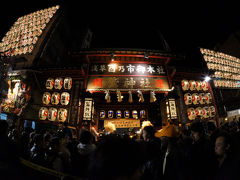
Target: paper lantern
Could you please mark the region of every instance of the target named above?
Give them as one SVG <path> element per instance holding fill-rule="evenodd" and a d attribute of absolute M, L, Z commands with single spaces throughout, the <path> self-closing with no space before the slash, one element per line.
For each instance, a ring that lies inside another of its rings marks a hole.
<path fill-rule="evenodd" d="M 125 118 L 129 118 L 130 117 L 130 113 L 127 109 L 125 112 L 124 110 L 124 116 Z"/>
<path fill-rule="evenodd" d="M 141 110 L 140 113 L 140 118 L 146 118 L 146 111 L 145 110 Z"/>
<path fill-rule="evenodd" d="M 48 112 L 48 120 L 51 121 L 55 121 L 57 117 L 57 109 L 55 108 L 50 108 Z"/>
<path fill-rule="evenodd" d="M 63 92 L 61 95 L 60 103 L 63 105 L 68 105 L 70 100 L 70 94 L 67 92 Z"/>
<path fill-rule="evenodd" d="M 189 89 L 189 82 L 186 80 L 182 80 L 181 83 L 182 89 L 185 91 Z"/>
<path fill-rule="evenodd" d="M 202 108 L 202 113 L 204 118 L 208 118 L 209 116 L 209 110 L 207 106 L 206 106 Z"/>
<path fill-rule="evenodd" d="M 121 110 L 117 110 L 116 113 L 116 118 L 121 118 L 122 116 Z"/>
<path fill-rule="evenodd" d="M 199 104 L 199 95 L 197 93 L 193 93 L 192 96 L 192 100 L 193 104 L 196 104 L 194 105 Z"/>
<path fill-rule="evenodd" d="M 194 80 L 190 80 L 189 83 L 189 89 L 192 91 L 196 90 L 196 82 Z"/>
<path fill-rule="evenodd" d="M 202 89 L 202 82 L 200 81 L 196 81 L 196 89 L 199 91 L 203 90 Z"/>
<path fill-rule="evenodd" d="M 51 99 L 51 94 L 47 92 L 46 91 L 43 95 L 42 100 L 43 104 L 48 105 L 50 103 Z"/>
<path fill-rule="evenodd" d="M 55 105 L 59 104 L 60 96 L 60 94 L 56 92 L 55 91 L 52 95 L 51 99 L 51 103 L 54 105 Z"/>
<path fill-rule="evenodd" d="M 194 118 L 196 117 L 194 108 L 188 108 L 187 111 L 188 119 L 192 120 L 196 119 Z"/>
<path fill-rule="evenodd" d="M 48 78 L 46 82 L 46 89 L 52 89 L 54 85 L 54 79 L 52 78 Z"/>
<path fill-rule="evenodd" d="M 205 99 L 207 104 L 211 104 L 212 102 L 212 97 L 210 93 L 206 93 L 205 95 Z"/>
<path fill-rule="evenodd" d="M 41 107 L 39 111 L 39 119 L 42 120 L 46 120 L 48 116 L 48 109 L 45 107 Z"/>
<path fill-rule="evenodd" d="M 202 109 L 203 108 L 199 107 L 195 109 L 195 115 L 198 116 L 202 117 L 203 113 L 202 115 Z"/>
<path fill-rule="evenodd" d="M 190 93 L 186 93 L 185 95 L 184 93 L 184 100 L 186 105 L 192 104 L 192 97 Z"/>
<path fill-rule="evenodd" d="M 114 114 L 112 110 L 109 110 L 108 113 L 108 118 L 113 118 L 113 114 Z"/>
<path fill-rule="evenodd" d="M 105 118 L 105 112 L 106 111 L 102 110 L 100 112 L 100 118 Z"/>
<path fill-rule="evenodd" d="M 206 81 L 202 81 L 202 87 L 204 91 L 208 91 L 208 83 Z"/>
<path fill-rule="evenodd" d="M 209 115 L 210 117 L 214 117 L 216 113 L 216 110 L 214 106 L 210 106 L 209 109 Z"/>
<path fill-rule="evenodd" d="M 199 93 L 199 103 L 201 104 L 205 104 L 206 102 L 205 98 L 205 94 L 203 93 Z"/>
<path fill-rule="evenodd" d="M 70 77 L 66 77 L 64 80 L 64 89 L 69 89 L 67 90 L 71 89 L 72 85 L 72 78 Z"/>
<path fill-rule="evenodd" d="M 132 111 L 132 116 L 134 119 L 138 119 L 138 112 L 135 110 Z"/>
<path fill-rule="evenodd" d="M 61 89 L 63 85 L 63 79 L 61 78 L 56 78 L 54 84 L 54 88 L 57 89 Z"/>
<path fill-rule="evenodd" d="M 66 121 L 67 117 L 67 110 L 63 108 L 60 108 L 58 112 L 58 121 L 62 122 Z"/>

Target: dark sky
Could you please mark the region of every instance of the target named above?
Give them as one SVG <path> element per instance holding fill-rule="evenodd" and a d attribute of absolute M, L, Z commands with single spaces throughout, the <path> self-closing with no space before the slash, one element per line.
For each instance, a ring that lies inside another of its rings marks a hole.
<path fill-rule="evenodd" d="M 160 31 L 172 50 L 181 51 L 194 47 L 199 47 L 212 48 L 215 44 L 224 40 L 230 33 L 240 29 L 240 17 L 238 7 L 236 3 L 230 1 L 218 0 L 207 0 L 187 2 L 170 0 L 160 1 L 111 1 L 111 3 L 103 1 L 84 1 L 77 5 L 77 1 L 55 0 L 27 1 L 23 0 L 21 1 L 8 1 L 1 7 L 0 16 L 1 20 L 0 31 L 0 37 L 1 39 L 17 18 L 26 14 L 57 4 L 64 4 L 69 11 L 69 18 L 72 24 L 77 27 L 82 23 L 86 23 L 90 25 L 94 34 L 93 47 L 120 47 L 124 48 L 133 47 L 151 48 L 158 47 L 158 43 L 160 39 L 159 33 Z"/>

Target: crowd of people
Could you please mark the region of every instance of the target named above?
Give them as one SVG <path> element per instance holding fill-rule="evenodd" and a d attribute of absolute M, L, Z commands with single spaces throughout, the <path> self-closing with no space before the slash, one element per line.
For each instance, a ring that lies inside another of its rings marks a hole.
<path fill-rule="evenodd" d="M 96 138 L 93 133 L 85 129 L 81 129 L 80 134 L 78 139 L 73 137 L 67 125 L 62 129 L 55 132 L 43 131 L 35 131 L 30 128 L 26 128 L 19 132 L 14 128 L 9 127 L 6 121 L 0 120 L 0 175 L 1 179 L 54 179 L 54 177 L 44 173 L 37 173 L 37 167 L 44 167 L 62 173 L 62 179 L 104 180 L 209 180 L 235 180 L 239 179 L 238 170 L 240 170 L 240 124 L 238 121 L 222 124 L 219 128 L 212 122 L 192 122 L 190 126 L 177 127 L 173 124 L 169 124 L 157 132 L 153 126 L 146 126 L 142 129 L 140 138 L 133 138 L 127 135 L 120 135 L 113 132 L 104 134 Z M 21 158 L 37 165 L 33 171 L 23 165 L 20 161 Z"/>

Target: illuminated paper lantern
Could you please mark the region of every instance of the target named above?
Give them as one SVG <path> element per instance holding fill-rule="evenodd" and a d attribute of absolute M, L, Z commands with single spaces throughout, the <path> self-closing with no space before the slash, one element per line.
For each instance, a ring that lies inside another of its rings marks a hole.
<path fill-rule="evenodd" d="M 54 85 L 54 79 L 52 78 L 48 78 L 46 82 L 46 89 L 52 89 Z"/>
<path fill-rule="evenodd" d="M 116 118 L 121 118 L 122 116 L 121 110 L 117 110 L 116 113 Z"/>
<path fill-rule="evenodd" d="M 206 81 L 202 81 L 202 87 L 204 91 L 208 91 L 208 83 Z"/>
<path fill-rule="evenodd" d="M 51 94 L 47 92 L 46 91 L 43 95 L 42 100 L 43 104 L 48 105 L 50 103 L 51 99 Z"/>
<path fill-rule="evenodd" d="M 207 106 L 206 106 L 202 108 L 202 113 L 204 118 L 208 118 L 209 116 L 209 110 Z"/>
<path fill-rule="evenodd" d="M 140 118 L 146 118 L 146 111 L 145 110 L 141 110 L 140 113 Z"/>
<path fill-rule="evenodd" d="M 132 111 L 132 116 L 134 119 L 138 119 L 138 112 L 135 110 Z"/>
<path fill-rule="evenodd" d="M 199 95 L 197 93 L 193 93 L 192 96 L 192 100 L 193 104 L 196 104 L 194 105 L 199 104 Z"/>
<path fill-rule="evenodd" d="M 189 82 L 186 80 L 182 80 L 181 83 L 182 89 L 185 91 L 189 89 Z"/>
<path fill-rule="evenodd" d="M 58 121 L 62 122 L 66 121 L 67 117 L 67 110 L 63 108 L 60 108 L 58 112 Z"/>
<path fill-rule="evenodd" d="M 70 77 L 66 77 L 64 80 L 64 89 L 69 89 L 67 90 L 71 89 L 72 85 L 72 78 Z"/>
<path fill-rule="evenodd" d="M 188 119 L 190 120 L 194 120 L 196 117 L 194 108 L 188 108 L 187 111 Z"/>
<path fill-rule="evenodd" d="M 196 82 L 194 80 L 190 80 L 189 83 L 189 89 L 192 91 L 196 90 Z"/>
<path fill-rule="evenodd" d="M 39 111 L 39 119 L 42 120 L 46 120 L 48 116 L 48 109 L 44 107 L 41 107 Z"/>
<path fill-rule="evenodd" d="M 205 98 L 205 94 L 203 93 L 199 93 L 199 103 L 201 104 L 205 104 L 206 103 Z"/>
<path fill-rule="evenodd" d="M 61 95 L 60 103 L 63 105 L 68 105 L 70 100 L 70 94 L 67 92 L 63 92 Z"/>
<path fill-rule="evenodd" d="M 210 106 L 209 109 L 209 115 L 210 117 L 214 117 L 216 114 L 216 110 L 214 106 Z"/>
<path fill-rule="evenodd" d="M 203 113 L 202 115 L 202 109 L 203 108 L 199 107 L 195 109 L 195 115 L 198 116 L 202 117 Z"/>
<path fill-rule="evenodd" d="M 51 103 L 54 105 L 55 105 L 59 104 L 60 98 L 60 94 L 56 92 L 55 91 L 52 95 L 51 99 Z"/>
<path fill-rule="evenodd" d="M 54 88 L 57 89 L 61 89 L 63 85 L 63 79 L 61 78 L 56 78 L 54 84 Z"/>
<path fill-rule="evenodd" d="M 51 121 L 55 121 L 57 117 L 57 109 L 55 108 L 50 108 L 48 112 L 48 120 Z"/>
<path fill-rule="evenodd" d="M 105 112 L 106 111 L 102 110 L 100 112 L 100 118 L 105 118 Z"/>
<path fill-rule="evenodd" d="M 207 104 L 211 104 L 212 102 L 212 97 L 210 93 L 206 93 L 205 95 L 205 99 Z"/>
<path fill-rule="evenodd" d="M 125 112 L 124 110 L 124 116 L 125 118 L 129 118 L 130 117 L 130 113 L 127 109 Z"/>
<path fill-rule="evenodd" d="M 185 95 L 184 93 L 184 100 L 186 105 L 192 104 L 192 97 L 190 93 L 186 93 Z"/>
<path fill-rule="evenodd" d="M 114 112 L 111 110 L 109 110 L 108 113 L 108 118 L 113 118 Z"/>
<path fill-rule="evenodd" d="M 196 81 L 196 89 L 199 91 L 203 90 L 202 89 L 202 82 L 200 81 Z"/>

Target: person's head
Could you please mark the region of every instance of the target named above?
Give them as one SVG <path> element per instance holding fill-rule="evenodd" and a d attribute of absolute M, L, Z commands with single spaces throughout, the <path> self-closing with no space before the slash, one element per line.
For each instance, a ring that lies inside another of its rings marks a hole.
<path fill-rule="evenodd" d="M 41 147 L 42 147 L 44 143 L 44 139 L 42 134 L 36 134 L 33 139 L 35 145 Z"/>
<path fill-rule="evenodd" d="M 49 148 L 51 151 L 58 152 L 60 148 L 60 138 L 53 136 L 55 137 L 52 137 L 50 141 Z"/>
<path fill-rule="evenodd" d="M 195 122 L 193 123 L 192 123 L 190 128 L 191 130 L 191 132 L 193 139 L 195 142 L 199 140 L 204 134 L 204 128 L 201 122 Z"/>
<path fill-rule="evenodd" d="M 208 122 L 207 125 L 207 135 L 210 136 L 212 135 L 215 130 L 216 132 L 217 127 L 216 126 L 213 122 Z"/>
<path fill-rule="evenodd" d="M 92 144 L 93 140 L 93 136 L 92 133 L 86 130 L 85 130 L 81 132 L 80 137 L 79 139 L 80 143 L 85 144 Z"/>
<path fill-rule="evenodd" d="M 8 134 L 8 127 L 9 127 L 7 122 L 4 120 L 0 120 L 0 136 L 7 136 Z"/>
<path fill-rule="evenodd" d="M 156 132 L 153 126 L 145 126 L 143 129 L 142 134 L 144 141 L 148 141 L 147 142 L 154 138 L 155 136 L 155 132 Z"/>
<path fill-rule="evenodd" d="M 231 139 L 229 135 L 225 133 L 221 134 L 217 137 L 217 138 L 215 142 L 215 154 L 219 157 L 223 157 L 223 156 L 228 154 L 230 150 L 231 144 Z"/>
<path fill-rule="evenodd" d="M 66 127 L 68 126 L 68 122 L 66 121 L 62 124 Z"/>
<path fill-rule="evenodd" d="M 65 133 L 62 131 L 58 131 L 56 134 L 56 138 L 57 136 L 60 140 L 60 144 L 63 145 L 67 145 L 69 142 L 69 136 Z"/>

